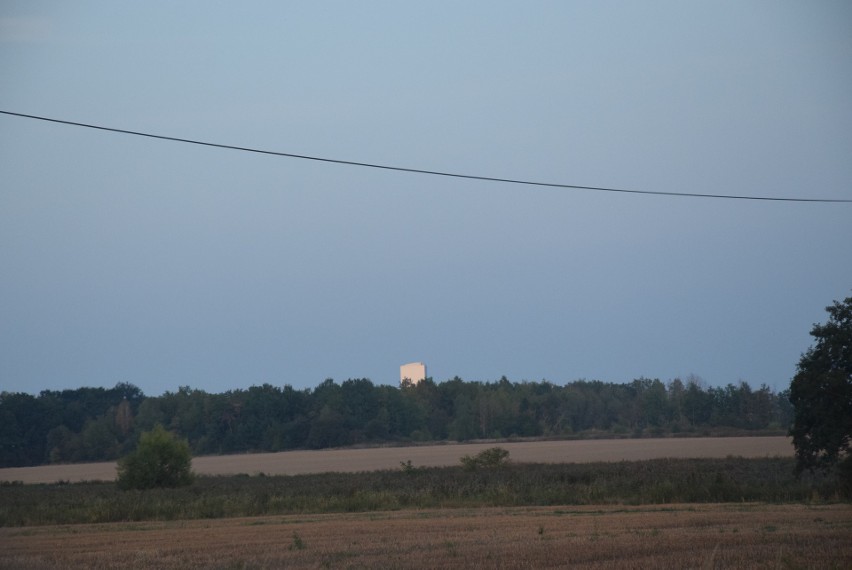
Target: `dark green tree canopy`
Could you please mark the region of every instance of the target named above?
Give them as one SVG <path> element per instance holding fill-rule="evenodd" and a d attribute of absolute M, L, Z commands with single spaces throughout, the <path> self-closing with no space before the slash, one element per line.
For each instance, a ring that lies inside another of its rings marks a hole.
<path fill-rule="evenodd" d="M 793 426 L 790 431 L 796 451 L 798 470 L 827 470 L 848 455 L 852 430 L 852 297 L 847 297 L 843 302 L 837 302 L 826 308 L 830 319 L 824 324 L 815 324 L 811 332 L 816 341 L 815 345 L 802 355 L 798 365 L 798 371 L 791 384 L 790 399 L 795 411 Z"/>
<path fill-rule="evenodd" d="M 123 489 L 144 489 L 185 486 L 193 482 L 194 476 L 191 470 L 191 455 L 188 443 L 184 440 L 180 440 L 158 424 L 152 431 L 141 434 L 139 444 L 136 450 L 120 460 L 118 464 L 118 486 Z"/>
<path fill-rule="evenodd" d="M 349 379 L 340 384 L 328 379 L 312 390 L 266 384 L 217 394 L 186 386 L 159 396 L 147 397 L 132 385 L 118 384 L 114 389 L 81 388 L 59 392 L 45 391 L 37 396 L 0 392 L 0 467 L 118 459 L 136 448 L 141 434 L 161 425 L 188 443 L 194 455 L 347 446 L 367 443 L 576 436 L 588 434 L 651 436 L 680 433 L 702 434 L 751 432 L 782 433 L 793 423 L 793 410 L 787 391 L 778 394 L 765 385 L 753 387 L 744 382 L 715 387 L 706 385 L 700 378 L 675 379 L 666 384 L 658 379 L 638 378 L 627 384 L 580 380 L 562 385 L 547 382 L 513 382 L 505 377 L 496 382 L 469 382 L 457 377 L 438 383 L 429 378 L 412 386 L 377 385 L 366 379 Z"/>

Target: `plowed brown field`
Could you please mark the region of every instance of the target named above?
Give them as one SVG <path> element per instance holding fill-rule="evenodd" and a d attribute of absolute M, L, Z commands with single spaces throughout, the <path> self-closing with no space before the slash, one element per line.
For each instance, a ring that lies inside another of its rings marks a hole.
<path fill-rule="evenodd" d="M 711 458 L 731 456 L 752 457 L 792 456 L 794 452 L 790 439 L 785 437 L 717 437 L 710 438 L 623 439 L 607 440 L 539 441 L 502 443 L 451 444 L 424 446 L 326 450 L 197 457 L 192 461 L 196 473 L 209 475 L 254 474 L 262 472 L 269 475 L 329 472 L 352 472 L 399 468 L 400 462 L 410 460 L 417 467 L 458 465 L 460 456 L 475 453 L 498 444 L 509 451 L 511 460 L 519 462 L 547 462 L 552 463 L 639 460 L 669 457 L 674 458 Z M 113 480 L 117 474 L 115 462 L 0 469 L 0 481 L 22 481 L 26 483 L 52 483 L 58 481 Z"/>
<path fill-rule="evenodd" d="M 0 567 L 22 569 L 77 568 L 549 568 L 564 567 L 588 569 L 652 568 L 852 568 L 852 505 L 823 506 L 728 504 L 724 505 L 671 505 L 647 507 L 590 507 L 439 510 L 213 520 L 15 528 L 0 528 Z"/>

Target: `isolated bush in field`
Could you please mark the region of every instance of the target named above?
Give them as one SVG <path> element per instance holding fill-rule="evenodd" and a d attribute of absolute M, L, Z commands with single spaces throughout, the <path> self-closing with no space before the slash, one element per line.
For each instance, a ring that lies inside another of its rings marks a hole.
<path fill-rule="evenodd" d="M 508 463 L 509 451 L 500 447 L 493 447 L 482 451 L 474 456 L 466 455 L 460 458 L 462 465 L 465 470 L 472 471 L 482 468 L 498 468 L 504 466 Z"/>
<path fill-rule="evenodd" d="M 141 435 L 137 449 L 118 461 L 118 487 L 125 490 L 134 489 L 146 489 L 183 486 L 191 484 L 195 478 L 191 468 L 191 455 L 188 443 L 184 440 L 180 440 L 158 424 L 154 429 Z"/>

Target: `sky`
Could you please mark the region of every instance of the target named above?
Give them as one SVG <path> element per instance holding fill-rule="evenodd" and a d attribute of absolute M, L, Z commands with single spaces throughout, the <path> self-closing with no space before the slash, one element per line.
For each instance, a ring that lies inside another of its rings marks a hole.
<path fill-rule="evenodd" d="M 0 115 L 0 391 L 26 392 L 133 383 L 150 396 L 186 386 L 217 393 L 266 383 L 310 389 L 326 379 L 370 378 L 375 384 L 397 384 L 400 364 L 422 360 L 435 380 L 572 382 L 581 379 L 616 382 L 698 376 L 710 387 L 742 382 L 785 390 L 830 302 L 852 295 L 852 204 L 719 199 L 605 192 L 436 177 L 198 146 Z M 187 139 L 326 158 L 491 177 L 643 191 L 852 200 L 852 5 L 847 2 L 750 1 L 426 2 L 54 2 L 5 0 L 0 7 L 0 110 Z"/>

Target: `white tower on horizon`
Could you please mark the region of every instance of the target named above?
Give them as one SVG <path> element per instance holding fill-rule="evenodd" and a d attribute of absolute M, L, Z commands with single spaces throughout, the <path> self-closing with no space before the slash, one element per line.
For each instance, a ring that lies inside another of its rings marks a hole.
<path fill-rule="evenodd" d="M 413 362 L 400 366 L 400 383 L 401 385 L 408 381 L 413 384 L 417 384 L 426 378 L 426 365 L 421 362 Z"/>

